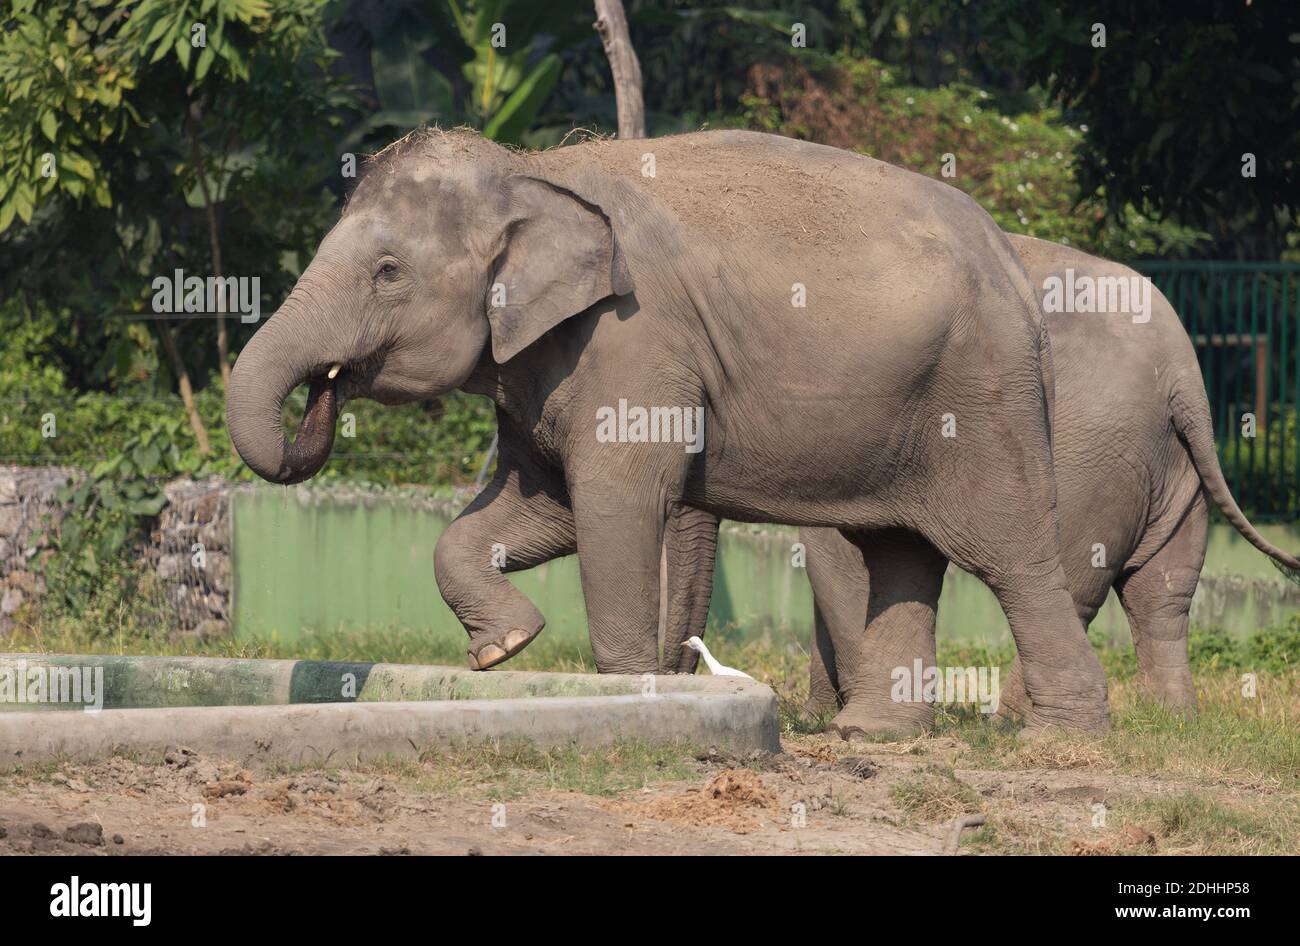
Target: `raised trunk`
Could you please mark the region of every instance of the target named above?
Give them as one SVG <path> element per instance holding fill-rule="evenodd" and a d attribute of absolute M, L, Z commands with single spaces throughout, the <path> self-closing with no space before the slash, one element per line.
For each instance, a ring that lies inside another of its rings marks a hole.
<path fill-rule="evenodd" d="M 227 416 L 230 435 L 236 450 L 252 470 L 266 480 L 287 485 L 303 481 L 316 473 L 328 458 L 333 443 L 338 407 L 336 381 L 326 378 L 332 360 L 317 340 L 321 335 L 304 314 L 287 303 L 244 347 L 233 369 L 227 394 Z M 284 400 L 295 387 L 306 380 L 311 382 L 307 408 L 292 444 L 285 439 L 281 416 Z"/>

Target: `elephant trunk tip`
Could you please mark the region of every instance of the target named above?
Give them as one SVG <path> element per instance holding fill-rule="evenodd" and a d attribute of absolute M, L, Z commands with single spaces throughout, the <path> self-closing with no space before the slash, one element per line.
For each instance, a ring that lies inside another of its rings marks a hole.
<path fill-rule="evenodd" d="M 334 440 L 338 412 L 337 369 L 325 378 L 312 378 L 305 412 L 292 443 L 286 444 L 276 480 L 284 485 L 291 485 L 305 481 L 315 475 L 329 458 Z"/>
<path fill-rule="evenodd" d="M 228 397 L 228 420 L 232 441 L 241 458 L 261 478 L 280 485 L 293 485 L 307 480 L 318 472 L 329 458 L 333 445 L 339 405 L 338 376 L 341 365 L 335 365 L 329 373 L 307 378 L 309 390 L 306 408 L 292 441 L 286 439 L 281 423 L 281 411 L 285 397 L 302 379 L 286 379 L 283 392 L 269 389 L 266 379 L 255 379 L 256 372 L 234 372 Z"/>

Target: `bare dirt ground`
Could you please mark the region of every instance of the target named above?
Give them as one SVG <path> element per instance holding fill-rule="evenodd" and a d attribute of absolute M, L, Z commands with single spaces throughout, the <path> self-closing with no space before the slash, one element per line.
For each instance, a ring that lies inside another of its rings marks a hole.
<path fill-rule="evenodd" d="M 1058 756 L 1014 771 L 965 769 L 959 740 L 937 736 L 908 743 L 846 744 L 828 735 L 786 737 L 781 755 L 737 757 L 714 751 L 683 755 L 674 765 L 643 758 L 642 787 L 610 786 L 599 773 L 576 780 L 555 779 L 555 766 L 625 771 L 639 763 L 584 754 L 581 759 L 498 759 L 486 768 L 469 763 L 464 749 L 456 759 L 294 772 L 253 771 L 178 749 L 157 765 L 120 758 L 0 777 L 0 854 L 48 853 L 106 854 L 725 854 L 770 853 L 944 854 L 957 819 L 977 812 L 986 823 L 964 829 L 961 853 L 1178 853 L 1146 827 L 1112 817 L 1110 826 L 1094 824 L 1099 812 L 1151 797 L 1206 790 L 1206 785 L 1168 777 L 1142 777 L 1096 771 Z M 580 783 L 582 791 L 556 787 Z"/>

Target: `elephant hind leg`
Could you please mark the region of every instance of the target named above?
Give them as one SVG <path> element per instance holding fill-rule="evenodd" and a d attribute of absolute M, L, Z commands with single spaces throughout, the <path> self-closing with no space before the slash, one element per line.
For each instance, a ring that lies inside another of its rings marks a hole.
<path fill-rule="evenodd" d="M 819 718 L 829 717 L 840 708 L 838 676 L 836 671 L 834 647 L 829 626 L 818 603 L 814 597 L 814 624 L 813 643 L 810 655 L 809 697 L 804 708 L 809 715 Z"/>
<path fill-rule="evenodd" d="M 1188 638 L 1190 608 L 1206 553 L 1208 521 L 1208 511 L 1203 493 L 1198 496 L 1166 543 L 1147 562 L 1122 578 L 1115 588 L 1128 617 L 1135 646 L 1140 683 L 1146 694 L 1176 710 L 1194 715 L 1196 707 L 1196 694 L 1189 663 Z"/>
<path fill-rule="evenodd" d="M 1007 719 L 1024 720 L 1029 714 L 1032 705 L 1024 686 L 1018 653 L 1013 659 L 1005 679 L 1000 686 L 998 715 Z M 1086 633 L 1105 601 L 1111 587 L 1111 581 L 1103 580 L 1090 585 L 1082 591 L 1075 592 L 1082 597 L 1075 598 L 1076 610 Z M 1105 578 L 1113 577 L 1109 574 Z"/>
<path fill-rule="evenodd" d="M 1081 623 L 1060 561 L 1052 506 L 1031 503 L 1030 497 L 1002 490 L 996 515 L 988 508 L 989 499 L 971 495 L 941 511 L 948 515 L 932 518 L 925 534 L 953 563 L 979 577 L 996 596 L 1010 626 L 1018 654 L 1018 675 L 1007 683 L 1022 687 L 1032 705 L 1007 709 L 1023 712 L 1027 726 L 1034 729 L 1053 727 L 1101 731 L 1110 727 L 1106 677 Z M 1015 696 L 1004 687 L 1002 699 Z"/>
<path fill-rule="evenodd" d="M 901 530 L 829 535 L 822 541 L 820 529 L 816 543 L 809 543 L 809 576 L 819 608 L 826 621 L 834 652 L 834 675 L 843 707 L 827 727 L 845 738 L 909 737 L 933 728 L 934 707 L 915 686 L 899 690 L 899 682 L 913 683 L 918 662 L 923 669 L 935 666 L 935 617 L 946 561 L 923 537 Z M 828 557 L 836 563 L 832 571 L 824 568 Z"/>

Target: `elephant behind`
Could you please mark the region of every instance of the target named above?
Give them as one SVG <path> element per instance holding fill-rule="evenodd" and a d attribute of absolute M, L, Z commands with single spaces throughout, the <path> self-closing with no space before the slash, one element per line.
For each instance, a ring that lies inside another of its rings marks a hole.
<path fill-rule="evenodd" d="M 1288 569 L 1300 568 L 1300 561 L 1266 542 L 1247 520 L 1232 497 L 1217 459 L 1209 406 L 1194 348 L 1169 301 L 1152 287 L 1150 321 L 1136 321 L 1125 314 L 1047 312 L 1056 383 L 1053 439 L 1063 564 L 1072 597 L 1084 626 L 1092 621 L 1113 586 L 1129 619 L 1142 684 L 1152 696 L 1184 712 L 1194 712 L 1196 697 L 1187 652 L 1189 610 L 1206 552 L 1209 501 L 1250 543 Z M 920 537 L 899 531 L 873 534 L 809 527 L 801 530 L 816 604 L 810 709 L 818 713 L 839 711 L 831 725 L 843 735 L 917 732 L 933 724 L 933 705 L 890 700 L 891 671 L 920 659 L 927 668 L 935 664 L 935 615 L 946 561 Z M 1133 270 L 1054 243 L 1018 236 L 1009 236 L 1033 283 L 1041 292 L 1053 277 L 1140 278 Z M 1003 710 L 1019 714 L 1025 706 L 1017 664 L 1002 688 Z"/>

